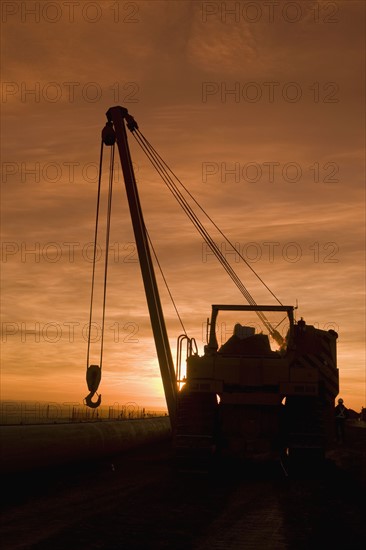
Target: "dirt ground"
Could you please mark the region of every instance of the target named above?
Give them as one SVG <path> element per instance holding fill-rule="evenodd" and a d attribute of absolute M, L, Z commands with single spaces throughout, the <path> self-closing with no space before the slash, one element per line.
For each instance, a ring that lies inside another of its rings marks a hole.
<path fill-rule="evenodd" d="M 353 550 L 363 549 L 366 538 L 366 522 L 365 489 L 360 482 L 360 470 L 356 467 L 346 469 L 341 460 L 349 451 L 343 448 L 334 448 L 333 456 L 319 471 L 297 472 L 287 476 L 278 463 L 263 465 L 235 464 L 222 464 L 220 468 L 209 473 L 184 473 L 177 471 L 169 442 L 142 449 L 138 449 L 123 456 L 25 475 L 9 476 L 2 480 L 2 517 L 0 533 L 3 548 L 7 550 L 26 549 L 74 550 L 93 549 L 170 549 L 224 550 L 237 549 L 283 549 L 306 550 L 316 547 Z M 357 461 L 361 460 L 363 449 L 360 449 Z"/>

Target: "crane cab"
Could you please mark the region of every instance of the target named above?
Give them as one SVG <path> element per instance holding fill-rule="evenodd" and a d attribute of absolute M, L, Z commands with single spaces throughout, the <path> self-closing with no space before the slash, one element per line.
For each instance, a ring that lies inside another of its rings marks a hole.
<path fill-rule="evenodd" d="M 320 331 L 302 321 L 294 323 L 292 306 L 233 306 L 213 305 L 209 324 L 209 338 L 202 357 L 196 353 L 188 357 L 184 385 L 178 394 L 177 422 L 175 446 L 180 456 L 217 454 L 252 459 L 266 459 L 277 456 L 287 450 L 293 452 L 298 449 L 323 449 L 334 404 L 334 399 L 338 392 L 338 372 L 336 367 L 335 348 L 336 334 L 331 331 Z M 270 334 L 256 331 L 254 327 L 235 323 L 232 336 L 219 346 L 217 338 L 217 319 L 219 311 L 247 312 L 252 311 L 285 313 L 287 320 L 286 335 L 282 336 L 272 327 Z"/>

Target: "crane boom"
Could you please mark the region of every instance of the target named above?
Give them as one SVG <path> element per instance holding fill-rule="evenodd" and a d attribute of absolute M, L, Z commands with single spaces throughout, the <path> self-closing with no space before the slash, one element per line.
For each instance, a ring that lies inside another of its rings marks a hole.
<path fill-rule="evenodd" d="M 145 291 L 156 348 L 170 420 L 173 427 L 175 422 L 176 410 L 176 395 L 177 389 L 175 371 L 168 337 L 159 294 L 145 225 L 128 143 L 125 122 L 131 131 L 138 126 L 132 116 L 128 114 L 128 110 L 120 106 L 116 106 L 109 109 L 106 114 L 109 125 L 113 124 L 123 173 L 126 191 L 138 254 Z"/>

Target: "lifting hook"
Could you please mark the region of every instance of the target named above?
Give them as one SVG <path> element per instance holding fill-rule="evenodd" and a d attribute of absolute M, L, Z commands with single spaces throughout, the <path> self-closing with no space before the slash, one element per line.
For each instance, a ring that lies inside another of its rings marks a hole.
<path fill-rule="evenodd" d="M 101 402 L 101 394 L 98 395 L 98 398 L 96 402 L 94 402 L 93 403 L 92 398 L 96 392 L 91 391 L 85 398 L 84 401 L 87 406 L 91 408 L 96 408 L 100 406 Z"/>
<path fill-rule="evenodd" d="M 86 377 L 88 388 L 90 392 L 85 398 L 84 401 L 87 406 L 91 408 L 97 408 L 101 403 L 101 395 L 99 395 L 97 401 L 93 403 L 92 399 L 94 395 L 97 391 L 101 378 L 101 369 L 99 365 L 90 365 L 87 369 Z"/>

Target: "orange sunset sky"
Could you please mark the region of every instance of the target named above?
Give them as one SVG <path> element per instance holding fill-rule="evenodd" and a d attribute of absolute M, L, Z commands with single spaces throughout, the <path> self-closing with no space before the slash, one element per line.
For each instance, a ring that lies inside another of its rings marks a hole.
<path fill-rule="evenodd" d="M 232 242 L 237 243 L 244 256 L 284 305 L 299 305 L 296 315 L 321 328 L 337 330 L 340 391 L 346 405 L 357 410 L 366 405 L 365 350 L 364 252 L 365 246 L 364 65 L 365 5 L 363 1 L 230 2 L 202 1 L 130 1 L 68 2 L 2 1 L 2 254 L 1 258 L 2 310 L 2 399 L 33 400 L 81 403 L 87 392 L 85 377 L 90 291 L 100 137 L 107 109 L 114 105 L 127 106 L 141 130 Z M 146 407 L 163 407 L 165 403 L 118 157 L 116 161 L 103 371 L 100 389 L 104 404 L 134 402 Z M 196 338 L 202 354 L 205 322 L 213 303 L 243 303 L 243 297 L 213 258 L 146 159 L 132 136 L 128 135 L 146 223 L 188 334 Z M 275 304 L 274 300 L 238 257 L 226 255 L 258 303 Z M 173 357 L 181 328 L 165 288 L 158 277 Z M 105 156 L 103 185 L 105 198 L 109 157 Z M 102 258 L 97 265 L 98 289 L 102 283 Z M 98 341 L 92 347 L 92 361 L 98 363 Z M 222 237 L 213 231 L 213 239 L 222 247 Z"/>

